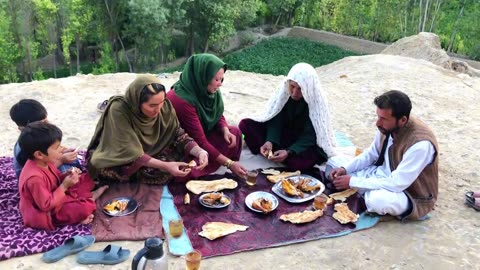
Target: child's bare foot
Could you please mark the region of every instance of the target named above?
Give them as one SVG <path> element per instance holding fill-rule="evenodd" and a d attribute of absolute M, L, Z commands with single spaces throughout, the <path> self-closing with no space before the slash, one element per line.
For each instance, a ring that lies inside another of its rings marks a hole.
<path fill-rule="evenodd" d="M 89 223 L 93 222 L 94 216 L 93 214 L 89 214 L 91 215 L 87 216 L 88 217 L 79 223 L 83 224 L 91 224 Z"/>
<path fill-rule="evenodd" d="M 92 197 L 94 201 L 95 201 L 104 193 L 106 189 L 108 189 L 109 186 L 107 185 L 100 187 L 94 191 L 92 191 Z"/>

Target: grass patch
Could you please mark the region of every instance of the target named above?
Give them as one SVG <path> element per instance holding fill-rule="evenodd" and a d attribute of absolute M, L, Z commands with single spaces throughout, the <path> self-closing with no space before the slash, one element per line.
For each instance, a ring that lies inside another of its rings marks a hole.
<path fill-rule="evenodd" d="M 304 39 L 282 37 L 284 38 L 272 38 L 266 39 L 258 43 L 254 46 L 226 55 L 223 60 L 227 63 L 230 70 L 240 70 L 249 72 L 278 75 L 286 75 L 292 66 L 300 62 L 305 62 L 310 64 L 315 67 L 326 65 L 348 56 L 360 55 L 359 54 L 333 46 Z"/>

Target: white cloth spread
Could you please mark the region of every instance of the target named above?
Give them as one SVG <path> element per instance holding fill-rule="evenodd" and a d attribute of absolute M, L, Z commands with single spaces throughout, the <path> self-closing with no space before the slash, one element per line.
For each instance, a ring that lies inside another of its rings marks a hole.
<path fill-rule="evenodd" d="M 303 97 L 308 105 L 309 111 L 309 117 L 315 130 L 317 145 L 322 148 L 329 157 L 335 155 L 335 138 L 330 118 L 330 114 L 326 98 L 323 93 L 318 76 L 314 68 L 310 65 L 306 63 L 298 63 L 292 67 L 287 76 L 280 84 L 275 95 L 271 97 L 267 104 L 267 110 L 261 115 L 252 117 L 252 119 L 258 122 L 265 122 L 276 116 L 283 108 L 290 96 L 289 87 L 289 80 L 295 81 L 300 86 Z"/>

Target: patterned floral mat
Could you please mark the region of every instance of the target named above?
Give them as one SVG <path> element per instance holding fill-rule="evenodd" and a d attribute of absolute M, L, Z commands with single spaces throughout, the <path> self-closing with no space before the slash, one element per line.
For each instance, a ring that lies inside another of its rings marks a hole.
<path fill-rule="evenodd" d="M 75 235 L 81 235 L 92 234 L 91 225 L 86 225 L 66 226 L 50 232 L 24 227 L 21 215 L 19 209 L 19 203 L 18 182 L 13 167 L 13 161 L 12 157 L 0 157 L 0 261 L 14 257 L 18 257 L 47 251 L 62 244 L 67 239 Z"/>

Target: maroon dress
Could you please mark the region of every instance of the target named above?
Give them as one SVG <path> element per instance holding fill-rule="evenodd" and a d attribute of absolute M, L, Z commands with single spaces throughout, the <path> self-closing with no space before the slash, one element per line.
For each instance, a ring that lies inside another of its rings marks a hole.
<path fill-rule="evenodd" d="M 214 129 L 207 135 L 205 134 L 198 115 L 194 106 L 177 96 L 172 88 L 167 94 L 167 97 L 171 102 L 174 107 L 181 126 L 198 144 L 202 148 L 206 150 L 209 154 L 209 164 L 202 170 L 193 170 L 189 175 L 190 178 L 197 178 L 211 173 L 217 170 L 223 164 L 219 164 L 216 160 L 219 155 L 222 154 L 233 160 L 238 161 L 240 157 L 242 138 L 240 130 L 236 127 L 228 125 L 223 115 L 217 123 Z M 235 147 L 229 148 L 227 143 L 224 139 L 222 129 L 227 126 L 229 130 L 236 138 L 237 143 Z"/>

